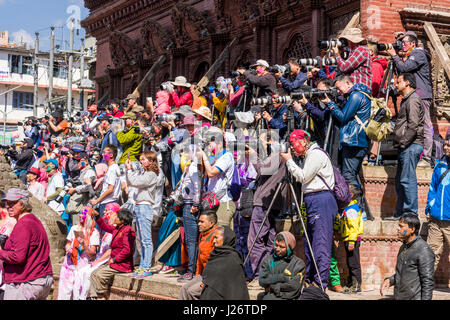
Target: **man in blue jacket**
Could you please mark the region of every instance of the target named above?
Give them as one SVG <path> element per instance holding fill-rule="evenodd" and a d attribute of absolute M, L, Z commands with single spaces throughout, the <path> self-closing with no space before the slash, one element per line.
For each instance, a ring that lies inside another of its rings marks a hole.
<path fill-rule="evenodd" d="M 357 83 L 355 85 L 348 75 L 342 75 L 336 78 L 335 85 L 340 93 L 348 98 L 345 106 L 341 109 L 332 101 L 327 97 L 321 101 L 328 105 L 334 118 L 336 118 L 340 124 L 340 147 L 342 158 L 342 175 L 349 184 L 359 185 L 357 178 L 363 159 L 367 152 L 369 145 L 367 137 L 362 124 L 367 123 L 370 116 L 371 108 L 371 101 L 365 94 L 372 95 L 370 90 L 367 86 Z"/>
<path fill-rule="evenodd" d="M 273 106 L 270 111 L 271 112 L 263 111 L 262 116 L 263 118 L 268 124 L 271 129 L 278 129 L 280 138 L 284 138 L 287 130 L 287 125 L 282 116 L 287 113 L 287 108 L 285 104 L 279 103 L 276 102 L 276 99 L 280 96 L 279 91 L 275 91 L 272 96 L 272 100 Z M 254 118 L 258 119 L 259 117 L 258 115 Z"/>
<path fill-rule="evenodd" d="M 450 134 L 447 134 L 446 140 L 444 146 L 444 151 L 445 155 L 442 159 L 437 161 L 434 169 L 430 185 L 425 213 L 427 214 L 429 222 L 428 227 L 428 233 L 427 242 L 435 254 L 434 271 L 437 267 L 444 247 L 444 241 L 450 246 L 450 163 Z"/>
<path fill-rule="evenodd" d="M 276 76 L 279 77 L 283 88 L 289 93 L 296 90 L 300 89 L 301 86 L 305 85 L 305 83 L 307 79 L 307 74 L 303 72 L 301 72 L 301 68 L 296 58 L 290 58 L 288 62 L 291 71 L 290 76 L 289 78 L 288 78 L 281 74 L 281 72 L 276 73 Z M 295 78 L 292 82 L 290 77 Z"/>

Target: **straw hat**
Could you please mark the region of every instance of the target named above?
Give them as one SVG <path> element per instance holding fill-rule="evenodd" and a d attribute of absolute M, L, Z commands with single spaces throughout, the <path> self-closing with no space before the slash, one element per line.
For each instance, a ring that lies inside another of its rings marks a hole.
<path fill-rule="evenodd" d="M 340 38 L 344 38 L 354 43 L 359 43 L 365 40 L 366 39 L 362 36 L 362 32 L 361 29 L 357 28 L 349 28 L 349 29 L 343 32 L 339 37 Z"/>
<path fill-rule="evenodd" d="M 192 111 L 197 114 L 205 118 L 210 121 L 212 120 L 212 114 L 209 108 L 205 106 L 201 106 L 200 108 L 193 110 Z"/>

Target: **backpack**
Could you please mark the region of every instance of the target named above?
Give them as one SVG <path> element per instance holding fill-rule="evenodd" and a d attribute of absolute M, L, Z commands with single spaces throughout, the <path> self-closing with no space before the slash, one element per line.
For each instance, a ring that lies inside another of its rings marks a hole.
<path fill-rule="evenodd" d="M 366 96 L 371 102 L 371 113 L 369 119 L 363 123 L 357 115 L 354 116 L 357 122 L 366 133 L 367 136 L 370 140 L 380 142 L 386 140 L 389 135 L 394 131 L 390 122 L 392 115 L 388 107 L 387 106 L 386 101 L 382 98 L 375 98 L 368 94 L 362 91 L 358 91 Z"/>
<path fill-rule="evenodd" d="M 228 190 L 231 195 L 232 199 L 234 202 L 238 201 L 241 195 L 242 187 L 241 185 L 239 172 L 235 164 L 234 165 L 234 169 L 231 183 L 228 189 Z"/>
<path fill-rule="evenodd" d="M 348 183 L 342 175 L 339 169 L 332 164 L 335 183 L 333 189 L 330 188 L 323 178 L 319 174 L 318 176 L 323 182 L 334 196 L 336 200 L 339 210 L 346 208 L 351 201 L 351 195 Z M 320 148 L 317 148 L 326 154 L 331 161 L 330 157 L 326 151 Z"/>

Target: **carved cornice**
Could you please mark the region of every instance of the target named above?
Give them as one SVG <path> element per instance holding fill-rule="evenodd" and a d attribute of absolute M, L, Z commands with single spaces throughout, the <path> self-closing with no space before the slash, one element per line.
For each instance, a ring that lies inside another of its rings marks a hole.
<path fill-rule="evenodd" d="M 84 6 L 89 9 L 92 10 L 101 6 L 108 2 L 112 2 L 111 1 L 105 0 L 84 0 Z"/>
<path fill-rule="evenodd" d="M 142 45 L 145 53 L 149 58 L 154 59 L 158 56 L 166 52 L 168 47 L 171 45 L 175 45 L 175 41 L 173 36 L 171 32 L 167 29 L 162 27 L 159 23 L 152 19 L 147 19 L 144 23 L 141 30 L 141 34 L 143 42 Z"/>
<path fill-rule="evenodd" d="M 130 65 L 132 66 L 137 64 L 140 59 L 142 59 L 142 53 L 140 47 L 139 40 L 134 40 L 129 37 L 126 33 L 119 31 L 112 31 L 109 38 L 109 46 L 112 60 L 116 68 L 118 68 Z"/>
<path fill-rule="evenodd" d="M 444 34 L 450 34 L 450 9 L 444 7 L 430 6 L 410 5 L 399 11 L 402 21 L 404 25 L 406 30 L 413 30 L 420 36 L 424 36 L 425 34 L 423 27 L 424 22 L 432 22 L 433 26 L 437 33 Z"/>

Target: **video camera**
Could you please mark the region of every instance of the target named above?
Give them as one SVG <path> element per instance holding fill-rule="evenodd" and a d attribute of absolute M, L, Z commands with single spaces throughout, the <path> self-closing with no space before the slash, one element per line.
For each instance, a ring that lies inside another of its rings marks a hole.
<path fill-rule="evenodd" d="M 348 47 L 348 41 L 344 38 L 339 39 L 323 40 L 319 40 L 318 43 L 319 48 L 322 49 L 332 48 L 337 46 L 338 47 Z"/>
<path fill-rule="evenodd" d="M 398 40 L 394 43 L 390 44 L 377 44 L 377 50 L 380 51 L 385 51 L 389 50 L 393 48 L 396 51 L 400 51 L 402 48 L 402 42 Z"/>

